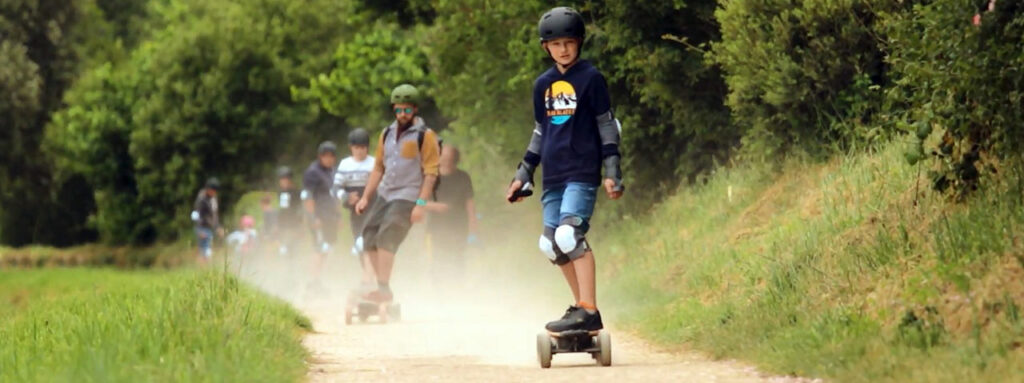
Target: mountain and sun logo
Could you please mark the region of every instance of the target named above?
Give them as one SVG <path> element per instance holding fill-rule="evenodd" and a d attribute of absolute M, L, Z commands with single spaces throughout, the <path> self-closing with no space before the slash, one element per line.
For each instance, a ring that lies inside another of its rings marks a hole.
<path fill-rule="evenodd" d="M 547 111 L 547 115 L 551 118 L 552 123 L 556 125 L 561 125 L 567 122 L 574 114 L 577 106 L 577 98 L 576 91 L 570 83 L 565 81 L 557 81 L 552 84 L 545 93 L 545 102 Z"/>

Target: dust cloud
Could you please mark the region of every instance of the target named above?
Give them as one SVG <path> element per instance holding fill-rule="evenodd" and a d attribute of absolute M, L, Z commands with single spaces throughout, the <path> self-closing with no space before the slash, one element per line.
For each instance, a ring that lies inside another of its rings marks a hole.
<path fill-rule="evenodd" d="M 382 325 L 376 318 L 346 326 L 344 317 L 347 295 L 359 284 L 359 260 L 347 252 L 352 241 L 343 241 L 319 269 L 320 283 L 314 281 L 313 259 L 308 250 L 284 256 L 273 252 L 231 257 L 230 268 L 246 281 L 296 306 L 312 320 L 315 331 L 305 336 L 304 344 L 310 351 L 308 380 L 315 382 L 507 382 L 537 381 L 554 382 L 623 381 L 665 382 L 793 382 L 802 380 L 791 378 L 765 377 L 754 369 L 734 362 L 710 361 L 700 355 L 662 352 L 633 336 L 610 327 L 613 341 L 613 367 L 598 367 L 589 354 L 556 354 L 551 370 L 538 367 L 535 338 L 547 321 L 558 318 L 572 300 L 559 272 L 534 248 L 540 219 L 499 211 L 482 222 L 481 244 L 467 248 L 465 279 L 438 272 L 421 225 L 415 228 L 398 253 L 391 284 L 402 311 L 402 320 Z"/>

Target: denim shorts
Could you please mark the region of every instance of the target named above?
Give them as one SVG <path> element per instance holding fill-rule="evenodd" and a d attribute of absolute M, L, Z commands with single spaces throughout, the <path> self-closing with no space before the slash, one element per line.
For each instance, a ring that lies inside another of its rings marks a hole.
<path fill-rule="evenodd" d="M 577 217 L 582 221 L 578 227 L 585 234 L 589 229 L 589 221 L 593 214 L 595 205 L 598 185 L 584 183 L 570 182 L 562 186 L 544 190 L 541 201 L 543 206 L 543 216 L 544 226 L 548 228 L 557 228 L 566 218 Z"/>
<path fill-rule="evenodd" d="M 210 258 L 212 254 L 211 246 L 214 233 L 212 229 L 206 228 L 198 227 L 195 229 L 197 236 L 199 249 L 202 256 Z"/>

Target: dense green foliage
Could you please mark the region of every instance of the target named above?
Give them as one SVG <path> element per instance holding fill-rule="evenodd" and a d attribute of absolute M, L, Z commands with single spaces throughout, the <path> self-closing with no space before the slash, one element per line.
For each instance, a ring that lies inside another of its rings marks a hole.
<path fill-rule="evenodd" d="M 878 12 L 884 10 L 887 2 L 839 1 L 786 1 L 726 0 L 716 15 L 722 26 L 722 41 L 715 44 L 714 61 L 721 64 L 729 90 L 727 102 L 738 125 L 743 127 L 747 152 L 753 155 L 770 158 L 779 150 L 799 148 L 817 151 L 834 143 L 843 146 L 868 135 L 865 130 L 876 129 L 871 117 L 880 107 L 878 87 L 884 83 L 883 53 L 880 48 L 875 26 Z"/>
<path fill-rule="evenodd" d="M 358 33 L 338 46 L 332 58 L 334 66 L 330 74 L 322 74 L 310 80 L 309 89 L 297 89 L 295 93 L 301 98 L 322 101 L 323 108 L 332 114 L 343 117 L 349 124 L 366 126 L 376 129 L 388 123 L 390 114 L 386 101 L 395 85 L 406 83 L 415 84 L 422 93 L 429 93 L 430 80 L 428 76 L 426 55 L 416 42 L 412 33 L 400 31 L 395 24 L 381 22 Z"/>
<path fill-rule="evenodd" d="M 428 122 L 449 141 L 467 146 L 466 160 L 508 163 L 509 170 L 522 153 L 531 128 L 530 95 L 533 79 L 550 64 L 535 37 L 537 16 L 551 6 L 543 1 L 419 0 L 383 3 L 364 1 L 169 1 L 134 3 L 96 0 L 51 16 L 68 36 L 44 53 L 19 30 L 45 31 L 36 23 L 2 24 L 19 43 L 2 46 L 5 76 L 21 82 L 6 86 L 4 110 L 17 110 L 12 138 L 4 162 L 6 200 L 35 199 L 36 204 L 2 204 L 0 234 L 6 243 L 52 242 L 44 233 L 74 242 L 91 229 L 113 243 L 144 243 L 175 236 L 186 227 L 189 205 L 203 179 L 215 175 L 226 181 L 225 209 L 243 189 L 266 185 L 268 170 L 280 163 L 302 165 L 319 140 L 341 141 L 351 125 L 378 130 L 388 122 L 387 92 L 399 82 L 418 84 L 430 98 L 424 109 Z M 618 117 L 623 121 L 627 184 L 633 185 L 626 209 L 648 208 L 682 183 L 693 181 L 741 153 L 748 160 L 772 162 L 792 152 L 822 155 L 863 148 L 904 133 L 937 132 L 910 143 L 908 158 L 916 163 L 933 152 L 932 185 L 962 194 L 975 188 L 988 160 L 1014 152 L 1020 117 L 1019 43 L 1021 10 L 1012 2 L 1000 2 L 978 27 L 970 24 L 976 5 L 950 1 L 835 1 L 659 0 L 610 2 L 570 1 L 588 20 L 588 38 L 582 51 L 607 77 Z"/>
<path fill-rule="evenodd" d="M 235 278 L 216 273 L 193 273 L 123 272 L 91 269 L 0 272 L 0 382 L 68 382 L 91 381 L 119 382 L 157 381 L 235 382 L 270 381 L 300 381 L 305 374 L 305 352 L 299 341 L 301 326 L 309 329 L 309 322 L 284 303 L 267 297 L 239 284 Z"/>
<path fill-rule="evenodd" d="M 980 14 L 980 25 L 968 25 L 966 16 L 976 11 L 972 4 L 960 1 L 939 0 L 915 5 L 904 12 L 896 12 L 886 15 L 887 49 L 895 83 L 887 93 L 886 103 L 903 130 L 913 132 L 919 137 L 908 148 L 907 159 L 914 163 L 926 157 L 934 158 L 928 163 L 932 185 L 936 190 L 948 190 L 960 197 L 976 188 L 981 174 L 991 172 L 992 157 L 1019 156 L 1024 134 L 1024 92 L 1024 74 L 1020 70 L 1024 60 L 1021 44 L 1024 39 L 1024 5 L 1013 1 L 998 1 L 994 10 Z"/>
<path fill-rule="evenodd" d="M 287 146 L 279 145 L 316 123 L 317 111 L 308 104 L 292 101 L 291 87 L 303 82 L 327 64 L 324 52 L 332 47 L 344 23 L 335 16 L 346 9 L 330 1 L 301 5 L 286 1 L 220 2 L 184 1 L 158 8 L 153 23 L 164 27 L 156 30 L 124 62 L 104 64 L 86 73 L 66 98 L 70 106 L 56 116 L 50 131 L 50 141 L 63 166 L 84 175 L 95 191 L 98 208 L 94 223 L 106 240 L 114 242 L 147 242 L 172 236 L 189 221 L 190 202 L 206 177 L 219 176 L 230 194 L 260 180 Z M 230 198 L 221 206 L 230 207 Z"/>
<path fill-rule="evenodd" d="M 0 243 L 19 244 L 38 242 L 65 244 L 94 238 L 82 224 L 92 208 L 89 194 L 64 189 L 81 187 L 81 178 L 71 179 L 63 183 L 54 182 L 49 158 L 41 151 L 42 129 L 54 111 L 59 108 L 62 95 L 72 81 L 78 68 L 79 54 L 77 50 L 84 42 L 83 34 L 76 28 L 85 10 L 71 1 L 0 1 Z M 75 197 L 75 201 L 67 201 L 66 197 Z"/>

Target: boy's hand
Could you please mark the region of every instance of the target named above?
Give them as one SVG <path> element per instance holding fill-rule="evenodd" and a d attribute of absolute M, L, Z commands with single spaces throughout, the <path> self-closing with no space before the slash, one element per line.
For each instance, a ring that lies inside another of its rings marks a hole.
<path fill-rule="evenodd" d="M 355 211 L 357 215 L 362 215 L 365 211 L 369 202 L 365 196 L 363 196 L 358 202 L 355 207 Z"/>
<path fill-rule="evenodd" d="M 361 193 L 355 192 L 350 192 L 352 193 L 348 193 L 348 205 L 353 206 L 355 206 L 359 201 L 361 196 L 359 194 Z"/>
<path fill-rule="evenodd" d="M 604 179 L 604 187 L 609 199 L 616 200 L 622 197 L 624 193 L 624 189 L 619 189 L 621 190 L 616 191 L 616 182 L 610 178 Z"/>
<path fill-rule="evenodd" d="M 506 200 L 510 201 L 510 203 L 514 203 L 522 201 L 524 198 L 520 197 L 513 200 L 513 196 L 515 192 L 521 189 L 523 185 L 523 182 L 519 180 L 513 180 L 509 187 L 507 191 Z"/>
<path fill-rule="evenodd" d="M 411 218 L 411 223 L 416 224 L 422 222 L 424 218 L 425 213 L 424 212 L 425 208 L 422 206 L 416 205 L 412 211 Z"/>

